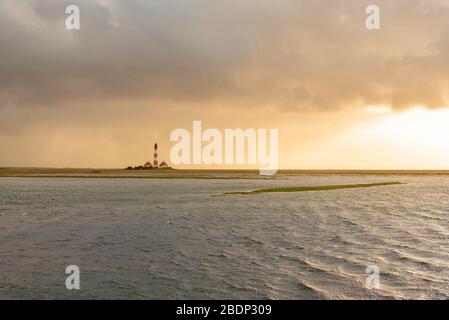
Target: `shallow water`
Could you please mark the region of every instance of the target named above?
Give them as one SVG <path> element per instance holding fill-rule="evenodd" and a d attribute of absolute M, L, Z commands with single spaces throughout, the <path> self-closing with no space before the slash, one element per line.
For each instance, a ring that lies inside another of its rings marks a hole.
<path fill-rule="evenodd" d="M 449 299 L 449 178 L 428 176 L 296 175 L 282 175 L 274 179 L 179 180 L 175 179 L 112 179 L 0 178 L 0 298 L 69 298 L 206 299 L 277 299 L 424 298 Z M 224 192 L 249 190 L 269 187 L 365 183 L 401 180 L 406 185 L 300 193 L 278 193 L 255 195 L 223 195 Z M 65 267 L 73 264 L 79 266 L 81 273 L 81 290 L 70 291 L 65 288 Z M 380 290 L 365 289 L 367 265 L 377 265 L 380 270 Z"/>

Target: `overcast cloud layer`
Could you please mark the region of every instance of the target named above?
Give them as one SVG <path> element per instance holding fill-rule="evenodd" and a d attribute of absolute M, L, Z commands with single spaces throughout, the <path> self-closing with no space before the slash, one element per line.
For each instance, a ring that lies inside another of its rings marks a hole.
<path fill-rule="evenodd" d="M 51 0 L 3 0 L 0 4 L 0 104 L 29 107 L 109 99 L 152 99 L 182 102 L 231 101 L 271 104 L 277 107 L 295 109 L 329 109 L 352 105 L 383 104 L 398 108 L 420 105 L 442 107 L 448 104 L 449 40 L 449 8 L 444 1 L 420 0 L 375 1 L 381 8 L 381 31 L 371 32 L 364 28 L 365 6 L 374 1 L 306 1 L 294 0 L 272 1 L 141 0 L 124 1 L 102 0 L 55 1 Z M 65 6 L 72 3 L 79 4 L 81 11 L 81 31 L 65 30 Z"/>

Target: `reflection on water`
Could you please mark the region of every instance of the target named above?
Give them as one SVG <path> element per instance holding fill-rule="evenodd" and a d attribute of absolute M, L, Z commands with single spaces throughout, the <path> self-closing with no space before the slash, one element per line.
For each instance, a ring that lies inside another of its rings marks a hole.
<path fill-rule="evenodd" d="M 189 298 L 193 299 L 214 298 L 324 299 L 331 298 L 449 298 L 449 179 L 444 177 L 326 175 L 306 176 L 285 175 L 274 179 L 179 180 L 171 179 L 48 179 L 0 178 L 0 298 Z M 231 191 L 242 191 L 268 187 L 364 183 L 401 180 L 407 185 L 301 193 L 278 193 L 246 196 L 221 194 Z M 68 291 L 65 287 L 65 267 L 74 264 L 81 269 L 81 291 Z M 365 269 L 369 264 L 380 267 L 380 290 L 365 289 Z"/>

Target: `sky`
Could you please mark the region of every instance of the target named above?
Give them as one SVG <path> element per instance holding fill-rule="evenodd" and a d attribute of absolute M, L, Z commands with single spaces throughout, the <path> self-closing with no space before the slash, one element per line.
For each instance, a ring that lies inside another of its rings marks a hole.
<path fill-rule="evenodd" d="M 280 0 L 233 0 L 221 1 L 199 0 L 1 0 L 0 8 L 0 166 L 119 168 L 143 163 L 151 159 L 153 142 L 159 142 L 161 159 L 170 162 L 170 132 L 178 128 L 192 129 L 192 121 L 201 120 L 204 128 L 252 128 L 279 129 L 279 167 L 292 169 L 449 169 L 449 0 L 443 0 Z M 73 3 L 80 7 L 81 30 L 67 30 L 65 8 Z M 372 3 L 380 7 L 380 30 L 367 30 L 365 8 Z"/>

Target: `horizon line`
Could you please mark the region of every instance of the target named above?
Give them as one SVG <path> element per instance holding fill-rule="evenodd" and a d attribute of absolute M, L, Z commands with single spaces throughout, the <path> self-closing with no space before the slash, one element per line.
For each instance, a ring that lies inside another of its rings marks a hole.
<path fill-rule="evenodd" d="M 341 168 L 324 168 L 326 169 L 319 168 L 315 169 L 307 168 L 281 168 L 276 171 L 345 171 L 408 171 L 443 172 L 449 172 L 449 168 L 445 169 L 434 169 L 406 168 L 398 169 L 400 168 L 388 169 L 361 169 L 353 168 L 355 169 Z M 62 167 L 42 166 L 44 167 L 36 166 L 0 166 L 0 170 L 23 169 L 31 169 L 54 170 L 126 170 L 126 168 L 116 167 L 107 168 L 97 167 Z M 178 168 L 170 167 L 175 171 L 240 171 L 255 172 L 261 170 L 258 168 L 254 168 L 250 169 L 246 168 L 219 168 L 215 169 L 211 168 Z"/>

